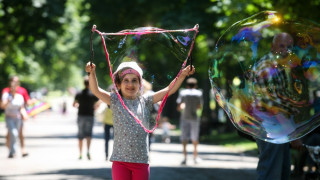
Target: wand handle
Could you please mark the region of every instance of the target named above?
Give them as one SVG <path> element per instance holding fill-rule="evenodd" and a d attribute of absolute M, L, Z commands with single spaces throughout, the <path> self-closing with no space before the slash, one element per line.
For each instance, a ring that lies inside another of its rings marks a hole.
<path fill-rule="evenodd" d="M 96 29 L 96 25 L 93 25 L 91 32 L 90 41 L 90 46 L 91 54 L 90 61 L 90 65 L 91 67 L 93 62 L 94 56 L 93 41 L 93 35 Z M 88 72 L 88 77 L 90 74 L 90 72 Z"/>

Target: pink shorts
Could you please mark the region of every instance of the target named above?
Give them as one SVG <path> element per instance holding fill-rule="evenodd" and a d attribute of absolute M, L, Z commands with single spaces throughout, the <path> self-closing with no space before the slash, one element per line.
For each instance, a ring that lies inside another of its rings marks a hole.
<path fill-rule="evenodd" d="M 133 163 L 125 162 L 113 161 L 112 170 L 112 179 L 115 180 L 148 180 L 149 178 L 150 171 L 149 164 L 139 163 Z"/>

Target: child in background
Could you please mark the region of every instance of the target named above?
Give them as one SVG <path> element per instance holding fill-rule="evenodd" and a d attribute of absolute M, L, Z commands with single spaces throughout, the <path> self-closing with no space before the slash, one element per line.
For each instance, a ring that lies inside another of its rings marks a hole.
<path fill-rule="evenodd" d="M 176 126 L 171 124 L 169 121 L 168 117 L 164 117 L 163 116 L 162 121 L 160 125 L 160 129 L 161 127 L 163 131 L 162 136 L 162 142 L 169 143 L 171 142 L 170 137 L 170 131 L 171 129 L 175 129 L 176 127 Z"/>
<path fill-rule="evenodd" d="M 105 152 L 106 160 L 108 160 L 109 154 L 109 141 L 111 137 L 112 138 L 113 137 L 113 133 L 112 132 L 112 136 L 110 137 L 110 131 L 113 132 L 113 126 L 112 116 L 112 112 L 108 106 L 107 106 L 105 110 L 103 120 L 104 128 L 104 132 L 105 148 Z"/>
<path fill-rule="evenodd" d="M 86 66 L 86 72 L 90 73 L 89 78 L 90 89 L 98 98 L 110 106 L 113 113 L 114 139 L 113 151 L 110 159 L 113 163 L 112 168 L 112 176 L 114 180 L 127 180 L 131 179 L 148 180 L 150 172 L 149 163 L 148 133 L 141 127 L 122 105 L 116 93 L 105 91 L 98 86 L 95 69 L 96 65 L 89 62 Z M 143 72 L 136 62 L 122 62 L 114 73 L 114 80 L 117 88 L 124 102 L 128 108 L 132 112 L 142 121 L 149 121 L 153 104 L 160 102 L 169 90 L 170 85 L 162 90 L 156 92 L 152 95 L 141 95 L 142 79 Z M 195 69 L 188 66 L 183 70 L 168 94 L 171 95 L 177 91 L 186 77 L 186 76 L 194 74 Z"/>

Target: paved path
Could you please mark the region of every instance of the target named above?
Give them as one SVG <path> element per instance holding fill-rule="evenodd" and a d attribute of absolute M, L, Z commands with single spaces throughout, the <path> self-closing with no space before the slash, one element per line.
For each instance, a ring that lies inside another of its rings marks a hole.
<path fill-rule="evenodd" d="M 50 112 L 45 112 L 30 120 L 25 123 L 24 131 L 26 138 L 26 146 L 30 156 L 23 158 L 20 156 L 14 159 L 7 159 L 8 151 L 5 145 L 5 137 L 6 129 L 4 123 L 0 123 L 0 180 L 73 180 L 80 179 L 89 180 L 111 179 L 111 162 L 105 161 L 104 154 L 104 142 L 102 134 L 103 130 L 100 123 L 96 123 L 94 129 L 94 138 L 92 142 L 91 152 L 92 160 L 83 159 L 78 161 L 78 152 L 76 134 L 77 130 L 76 125 L 76 109 L 70 109 L 67 115 L 63 115 L 54 110 Z M 257 162 L 257 157 L 249 157 L 220 146 L 208 145 L 199 144 L 199 156 L 204 160 L 199 164 L 194 164 L 190 161 L 184 166 L 179 165 L 182 160 L 181 145 L 176 143 L 167 144 L 158 142 L 154 142 L 151 147 L 150 159 L 151 175 L 150 180 L 215 180 L 243 180 L 248 180 L 255 179 L 255 170 Z M 189 151 L 192 152 L 192 147 L 190 144 Z M 192 159 L 191 153 L 189 158 Z"/>

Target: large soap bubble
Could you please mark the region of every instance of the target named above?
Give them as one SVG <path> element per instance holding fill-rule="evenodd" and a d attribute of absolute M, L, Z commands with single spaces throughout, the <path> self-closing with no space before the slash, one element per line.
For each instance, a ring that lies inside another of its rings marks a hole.
<path fill-rule="evenodd" d="M 195 38 L 198 32 L 199 25 L 195 25 L 193 28 L 187 29 L 166 30 L 154 27 L 139 27 L 141 28 L 123 30 L 115 33 L 109 33 L 101 32 L 93 26 L 92 32 L 97 32 L 100 36 L 108 65 L 106 72 L 108 71 L 113 81 L 113 85 L 114 89 L 117 94 L 119 99 L 123 106 L 136 121 L 139 124 L 143 127 L 145 131 L 151 133 L 156 129 L 160 115 L 167 99 L 169 92 L 174 85 L 181 72 L 187 65 L 191 61 L 189 57 L 193 48 Z M 158 107 L 153 109 L 158 111 L 157 113 L 147 114 L 145 118 L 138 114 L 134 114 L 131 109 L 140 108 L 140 106 L 136 106 L 129 100 L 122 98 L 116 87 L 114 75 L 113 74 L 120 65 L 120 64 L 125 62 L 136 62 L 143 71 L 143 85 L 140 90 L 140 95 L 147 93 L 153 93 L 150 91 L 158 91 L 167 87 L 169 89 Z"/>
<path fill-rule="evenodd" d="M 285 20 L 278 12 L 265 11 L 238 22 L 231 26 L 219 39 L 216 45 L 216 51 L 213 58 L 210 62 L 209 71 L 209 75 L 215 99 L 224 110 L 236 128 L 248 134 L 260 139 L 273 143 L 282 144 L 300 138 L 314 129 L 320 124 L 319 116 L 320 114 L 320 56 L 319 52 L 320 48 L 320 26 L 314 23 L 304 20 Z"/>

